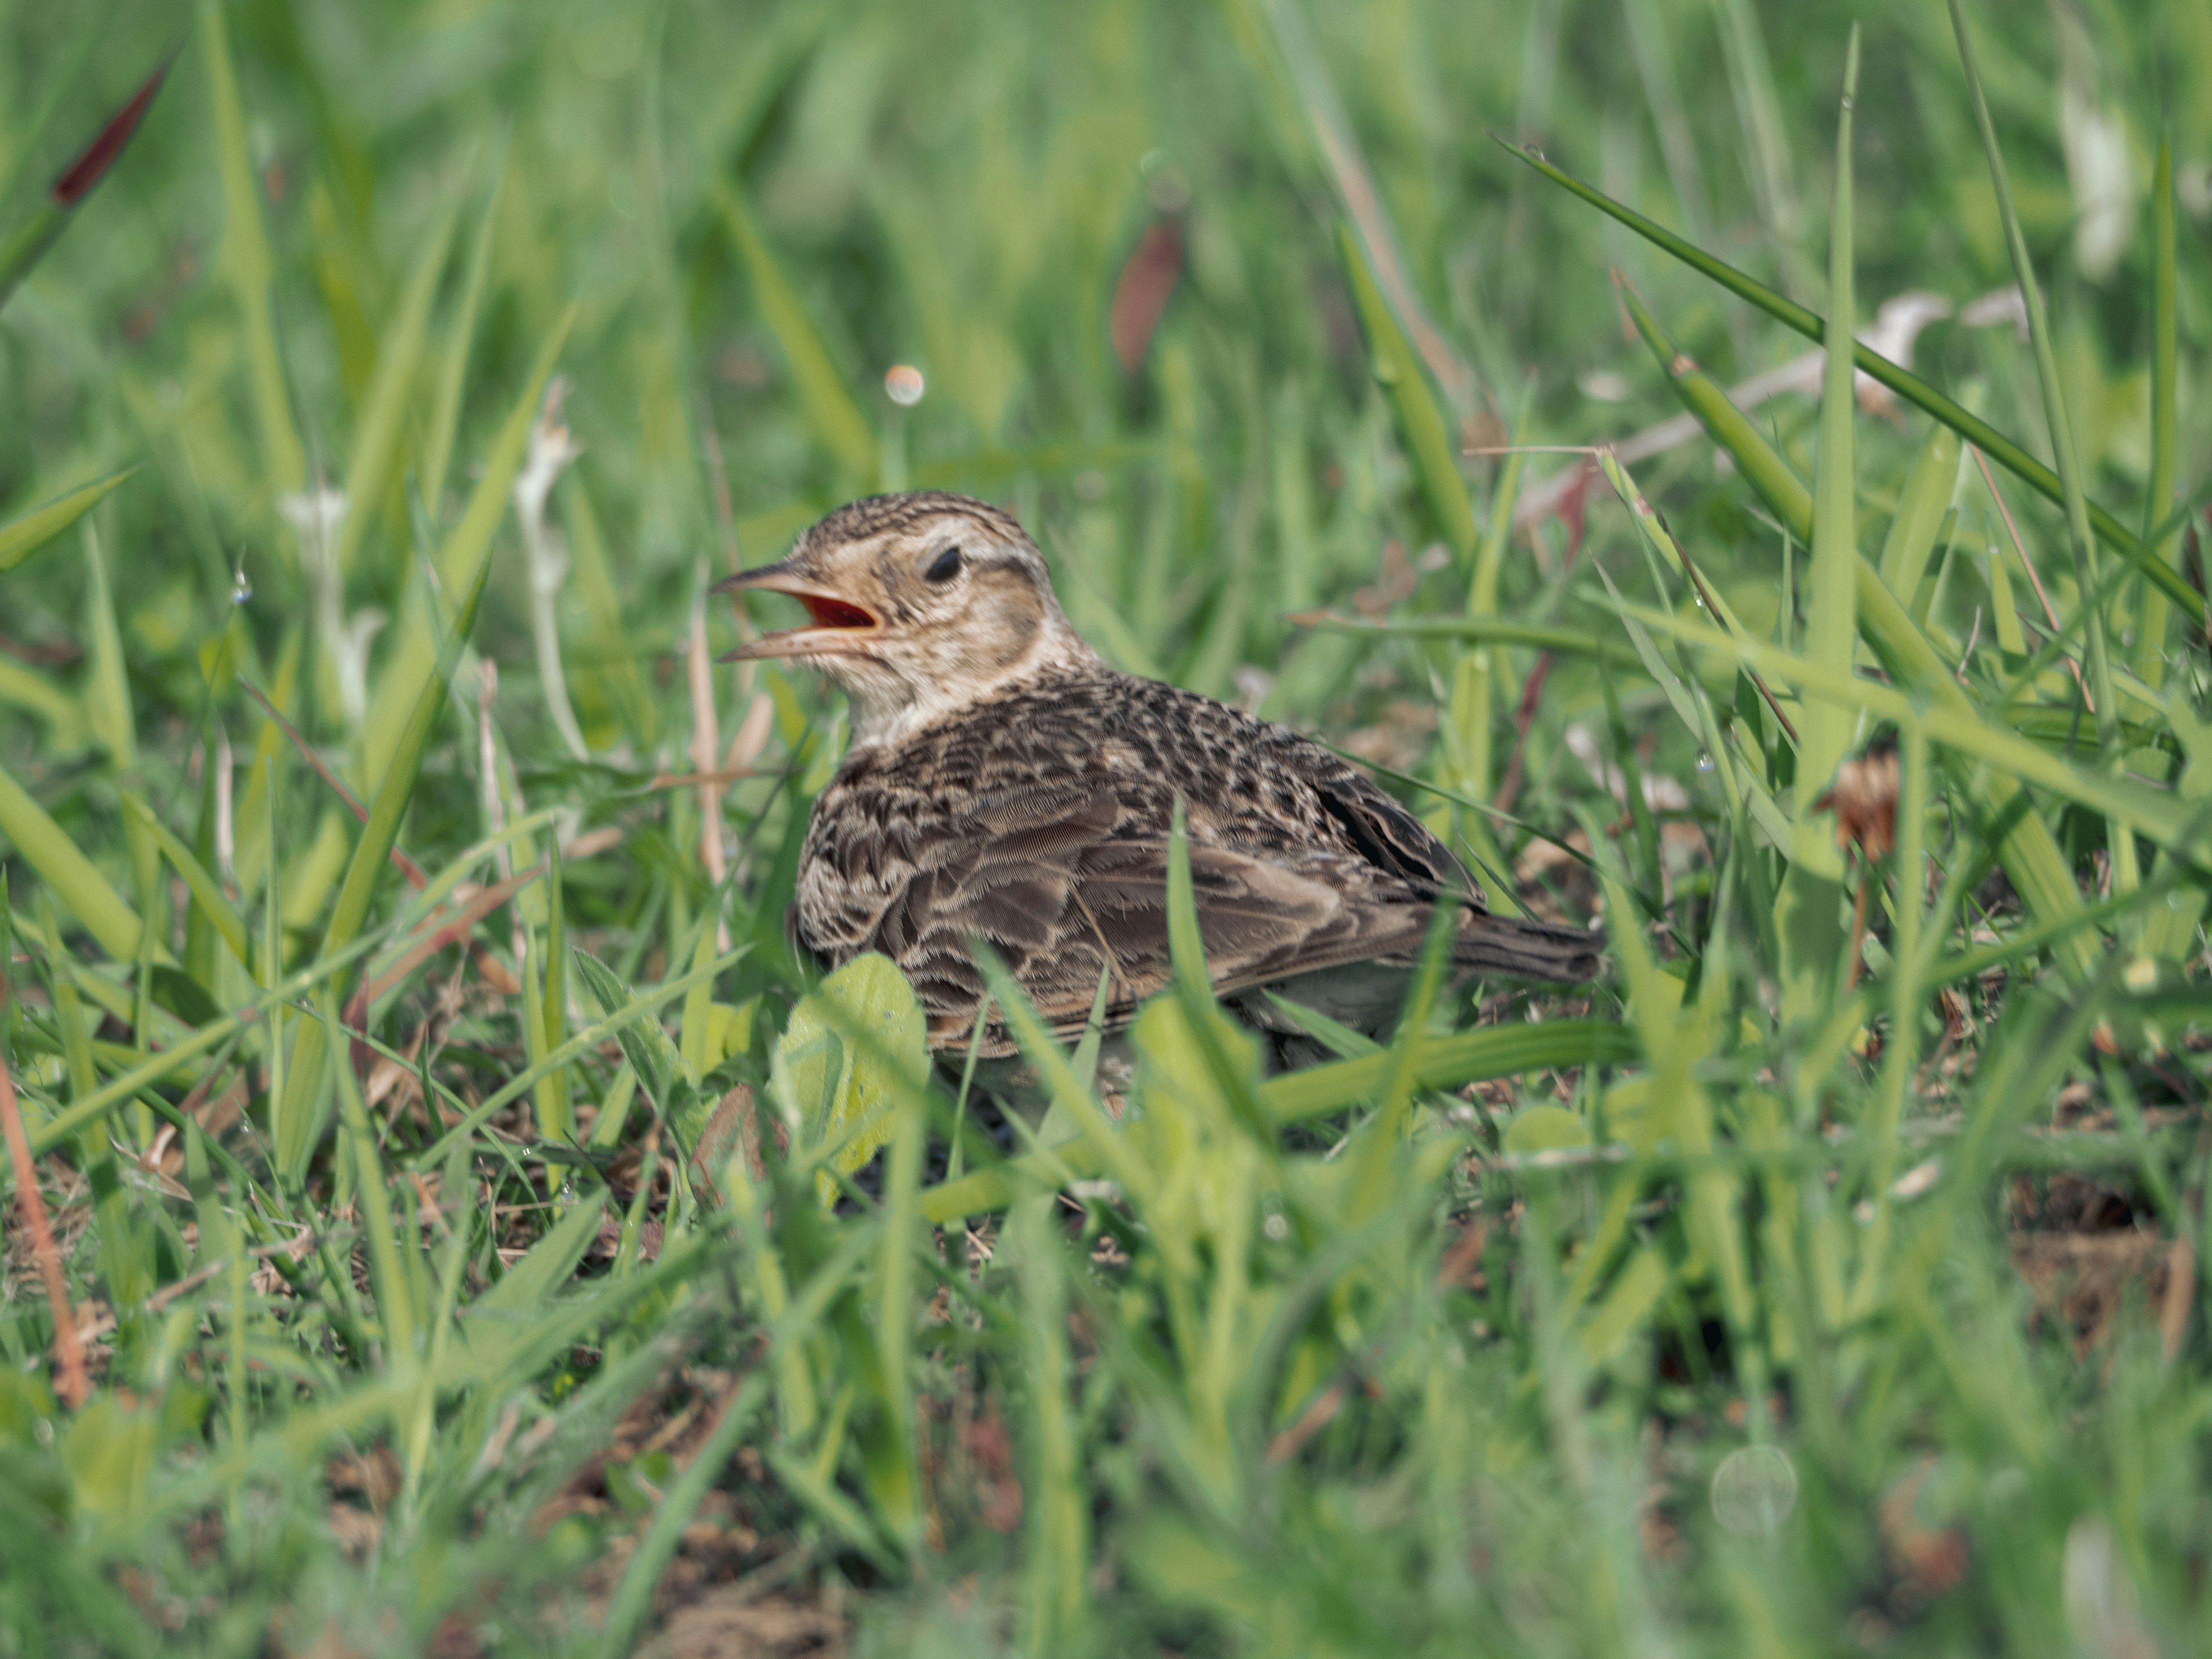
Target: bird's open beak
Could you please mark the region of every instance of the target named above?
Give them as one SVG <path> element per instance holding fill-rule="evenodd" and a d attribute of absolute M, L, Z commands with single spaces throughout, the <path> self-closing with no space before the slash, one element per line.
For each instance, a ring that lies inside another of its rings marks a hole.
<path fill-rule="evenodd" d="M 744 589 L 784 593 L 800 600 L 813 619 L 811 626 L 766 634 L 750 640 L 721 659 L 725 661 L 768 658 L 803 658 L 836 653 L 850 654 L 865 648 L 866 642 L 882 631 L 882 621 L 866 607 L 826 588 L 793 569 L 788 560 L 737 573 L 715 585 L 715 592 Z"/>

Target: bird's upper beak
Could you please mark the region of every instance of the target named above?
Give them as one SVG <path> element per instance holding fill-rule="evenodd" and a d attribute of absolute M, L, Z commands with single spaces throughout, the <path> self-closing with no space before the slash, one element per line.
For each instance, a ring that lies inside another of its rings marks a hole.
<path fill-rule="evenodd" d="M 715 585 L 714 592 L 747 589 L 783 593 L 799 599 L 813 619 L 811 626 L 766 634 L 750 640 L 721 659 L 725 661 L 763 658 L 802 658 L 833 653 L 850 653 L 865 647 L 865 642 L 882 632 L 882 620 L 866 606 L 833 590 L 795 568 L 787 560 L 737 573 Z"/>

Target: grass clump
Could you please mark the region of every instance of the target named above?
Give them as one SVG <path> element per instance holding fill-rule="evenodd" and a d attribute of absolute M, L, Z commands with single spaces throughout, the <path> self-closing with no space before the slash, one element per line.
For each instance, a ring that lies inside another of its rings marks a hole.
<path fill-rule="evenodd" d="M 0 1034 L 8 1223 L 0 1333 L 0 1652 L 559 1652 L 2185 1651 L 2203 1643 L 2209 1346 L 2203 1315 L 2207 673 L 2201 562 L 2204 29 L 2173 8 L 1990 16 L 1629 0 L 1620 54 L 1587 7 L 1096 3 L 1046 21 L 994 9 L 294 7 L 0 7 Z M 711 665 L 754 619 L 708 607 L 706 586 L 853 493 L 927 483 L 1001 499 L 1038 535 L 1072 617 L 1110 659 L 1297 724 L 1370 763 L 1482 869 L 1498 905 L 1604 927 L 1608 977 L 1571 1000 L 1421 978 L 1388 1042 L 1273 1076 L 1209 995 L 1187 894 L 1174 905 L 1178 981 L 1133 1027 L 1134 1075 L 1107 1097 L 1094 1043 L 1061 1053 L 1000 981 L 1053 1109 L 1026 1134 L 924 1059 L 911 991 L 879 962 L 817 981 L 784 944 L 799 835 L 844 742 L 835 700 L 769 665 Z"/>

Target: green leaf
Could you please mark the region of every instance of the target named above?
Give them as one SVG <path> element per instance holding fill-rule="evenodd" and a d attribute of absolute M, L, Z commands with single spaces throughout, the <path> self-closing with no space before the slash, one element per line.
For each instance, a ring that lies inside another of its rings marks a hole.
<path fill-rule="evenodd" d="M 1880 556 L 1878 570 L 1886 586 L 1904 605 L 1911 605 L 1956 489 L 1963 457 L 1957 433 L 1940 422 L 1934 424 L 1914 459 Z"/>
<path fill-rule="evenodd" d="M 614 1034 L 628 1063 L 656 1111 L 667 1120 L 678 1115 L 689 1105 L 698 1079 L 657 1018 L 631 1019 Z M 572 955 L 580 977 L 605 1014 L 611 1018 L 634 1000 L 629 991 L 612 969 L 594 956 L 578 948 Z M 696 965 L 684 981 L 689 991 L 711 981 L 712 963 Z"/>
<path fill-rule="evenodd" d="M 250 965 L 251 958 L 244 922 L 222 888 L 188 846 L 157 818 L 149 806 L 134 794 L 124 797 L 125 808 L 143 826 L 185 882 L 194 901 L 202 908 L 241 965 Z"/>
<path fill-rule="evenodd" d="M 1589 1125 L 1577 1114 L 1556 1104 L 1540 1103 L 1523 1109 L 1514 1116 L 1501 1135 L 1501 1149 L 1510 1155 L 1587 1147 L 1593 1144 Z"/>
<path fill-rule="evenodd" d="M 1825 323 L 1818 314 L 1768 288 L 1553 165 L 1535 149 L 1500 138 L 1498 142 L 1531 167 L 1796 331 L 1817 342 L 1825 338 Z M 2058 476 L 2014 441 L 1951 398 L 1859 342 L 1853 348 L 1855 367 L 1948 427 L 2054 503 L 2063 502 Z M 2092 502 L 2088 513 L 2097 537 L 2120 551 L 2132 550 L 2136 538 L 2112 514 Z M 2177 604 L 2194 609 L 2201 601 L 2178 570 L 2162 567 L 2148 573 Z"/>
<path fill-rule="evenodd" d="M 300 490 L 306 479 L 306 459 L 293 418 L 283 357 L 276 331 L 274 265 L 263 222 L 259 193 L 222 6 L 217 0 L 200 0 L 199 32 L 215 130 L 217 167 L 224 200 L 225 226 L 219 259 L 233 289 L 244 331 L 264 479 L 271 499 Z"/>
<path fill-rule="evenodd" d="M 2172 134 L 2161 134 L 2152 190 L 2151 465 L 2145 501 L 2145 538 L 2153 537 L 2176 491 L 2179 431 L 2178 267 Z M 2168 617 L 2167 592 L 2153 582 L 2145 584 L 2136 658 L 2136 673 L 2154 690 L 2162 687 Z M 2160 539 L 2152 556 L 2163 566 L 2178 567 L 2179 540 L 2178 528 Z"/>
<path fill-rule="evenodd" d="M 848 391 L 795 288 L 759 231 L 743 196 L 727 182 L 716 179 L 711 191 L 752 284 L 755 301 L 790 370 L 804 416 L 817 442 L 835 459 L 849 481 L 864 488 L 874 483 L 880 467 L 877 436 Z"/>
<path fill-rule="evenodd" d="M 1350 224 L 1340 224 L 1338 230 L 1340 258 L 1369 348 L 1372 374 L 1389 398 L 1430 510 L 1463 569 L 1476 557 L 1480 535 L 1464 481 L 1459 473 L 1455 447 L 1419 361 L 1376 283 Z"/>
<path fill-rule="evenodd" d="M 423 245 L 392 320 L 378 342 L 374 369 L 365 395 L 345 472 L 346 509 L 331 555 L 341 574 L 350 573 L 363 533 L 386 495 L 399 448 L 402 421 L 410 407 L 432 301 L 445 262 L 455 216 L 451 207 L 441 212 Z"/>
<path fill-rule="evenodd" d="M 2041 294 L 2014 202 L 2002 156 L 1984 93 L 1961 0 L 1948 0 L 1961 63 L 2002 222 L 2008 251 L 2026 312 L 2039 390 L 2055 460 L 2075 574 L 2086 592 L 2098 582 L 2097 553 L 2072 422 L 2069 416 Z M 2112 749 L 2118 715 L 2102 606 L 2092 605 L 2087 622 L 2088 688 L 2094 702 L 2100 746 Z"/>
<path fill-rule="evenodd" d="M 2016 762 L 2024 752 L 2035 756 L 2036 775 L 2070 789 L 2081 782 L 2074 770 L 2025 740 L 1990 729 L 1903 605 L 1863 557 L 1856 562 L 1856 596 L 1858 629 L 1893 678 L 1929 702 L 1932 715 L 1987 759 L 2001 750 Z M 1720 389 L 1678 352 L 1648 316 L 1639 316 L 1638 326 L 1686 405 L 1755 486 L 1794 536 L 1810 539 L 1813 497 L 1780 456 Z M 2023 772 L 2002 761 L 1974 776 L 1972 792 L 1988 822 L 2002 826 L 2000 853 L 2008 874 L 2042 921 L 2061 922 L 2080 910 L 2081 901 L 2064 856 L 2039 815 L 2020 799 Z M 2094 964 L 2094 942 L 2076 934 L 2063 949 L 2077 974 Z M 1805 682 L 1766 670 L 1765 645 L 1737 641 L 1741 658 L 1772 678 L 1794 685 Z M 1826 696 L 1881 689 L 1821 670 Z M 2165 808 L 2151 809 L 2172 833 L 2180 825 Z M 1905 697 L 1893 697 L 1884 708 L 1912 708 Z M 1663 626 L 1679 637 L 1688 637 L 1670 617 Z M 1931 725 L 1931 737 L 1950 741 Z"/>
<path fill-rule="evenodd" d="M 837 1171 L 848 1175 L 862 1167 L 893 1135 L 895 1109 L 903 1097 L 922 1088 L 929 1069 L 927 1021 L 911 988 L 890 958 L 871 951 L 858 957 L 831 974 L 798 1002 L 771 1057 L 771 1086 L 799 1150 L 831 1149 L 828 1163 Z M 838 1187 L 826 1172 L 817 1171 L 817 1188 L 826 1207 L 834 1202 Z"/>
<path fill-rule="evenodd" d="M 71 526 L 137 471 L 133 466 L 77 488 L 0 527 L 0 573 L 18 566 Z"/>
<path fill-rule="evenodd" d="M 0 307 L 56 243 L 123 152 L 166 78 L 171 63 L 166 60 L 106 122 L 43 192 L 19 227 L 0 242 Z M 80 35 L 79 67 L 95 36 Z M 43 117 L 33 122 L 30 134 L 10 134 L 15 137 L 33 137 L 45 125 Z M 94 26 L 100 21 L 98 13 L 87 11 L 84 22 Z"/>
<path fill-rule="evenodd" d="M 1849 672 L 1855 652 L 1856 447 L 1853 374 L 1852 128 L 1859 64 L 1859 34 L 1854 24 L 1847 52 L 1837 143 L 1818 465 L 1813 505 L 1812 550 L 1805 641 L 1807 659 L 1830 671 Z M 1786 1021 L 1814 1018 L 1826 977 L 1835 972 L 1844 939 L 1838 909 L 1844 866 L 1833 837 L 1813 804 L 1824 795 L 1850 744 L 1856 714 L 1832 700 L 1814 700 L 1802 707 L 1795 772 L 1790 864 L 1778 896 L 1774 919 L 1780 948 L 1781 1008 Z"/>
<path fill-rule="evenodd" d="M 364 927 L 377 885 L 383 877 L 412 799 L 425 752 L 443 712 L 447 677 L 474 625 L 489 571 L 489 559 L 477 558 L 470 570 L 441 656 L 417 682 L 414 705 L 398 738 L 355 847 L 325 933 L 322 953 L 327 957 L 353 944 Z M 303 1175 L 321 1127 L 314 1113 L 323 1087 L 325 1030 L 322 1022 L 303 1024 L 294 1050 L 286 1094 L 272 1110 L 276 1166 L 282 1179 L 295 1182 Z M 539 380 L 550 367 L 550 354 L 541 358 Z M 387 669 L 386 690 L 394 675 Z"/>
<path fill-rule="evenodd" d="M 138 954 L 142 929 L 141 919 L 70 838 L 6 770 L 0 766 L 0 832 L 40 876 L 58 901 L 78 918 L 112 958 L 124 962 L 134 961 Z"/>
<path fill-rule="evenodd" d="M 507 511 L 510 489 L 522 461 L 544 388 L 574 319 L 572 307 L 544 340 L 532 370 L 489 452 L 469 504 L 440 549 L 434 568 L 446 606 L 477 588 L 487 568 L 495 533 Z M 362 779 L 370 791 L 379 788 L 393 763 L 401 739 L 428 683 L 438 672 L 437 629 L 419 623 L 407 629 L 381 670 L 365 723 L 362 744 Z M 426 605 L 441 602 L 425 595 Z"/>
<path fill-rule="evenodd" d="M 489 1326 L 501 1320 L 520 1320 L 531 1316 L 569 1279 L 592 1240 L 598 1236 L 599 1218 L 608 1194 L 603 1187 L 583 1197 L 487 1291 L 471 1303 L 471 1316 Z M 481 1334 L 471 1333 L 471 1344 L 481 1342 Z"/>

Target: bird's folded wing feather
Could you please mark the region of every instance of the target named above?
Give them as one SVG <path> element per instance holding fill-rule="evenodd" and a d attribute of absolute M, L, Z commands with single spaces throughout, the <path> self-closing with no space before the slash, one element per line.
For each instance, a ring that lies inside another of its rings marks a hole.
<path fill-rule="evenodd" d="M 1083 1027 L 1104 973 L 1115 1024 L 1167 982 L 1170 970 L 1165 926 L 1169 839 L 1158 832 L 1158 814 L 1132 810 L 1110 781 L 1095 774 L 1065 789 L 1022 788 L 969 797 L 956 817 L 914 838 L 911 873 L 871 919 L 858 948 L 880 950 L 899 963 L 932 1015 L 933 1041 L 965 1036 L 984 990 L 972 947 L 979 941 L 1002 958 L 1045 1019 L 1065 1036 Z M 1431 906 L 1426 897 L 1358 856 L 1328 848 L 1249 850 L 1210 841 L 1195 823 L 1189 849 L 1194 899 L 1212 980 L 1224 993 L 1318 967 L 1417 951 Z"/>

